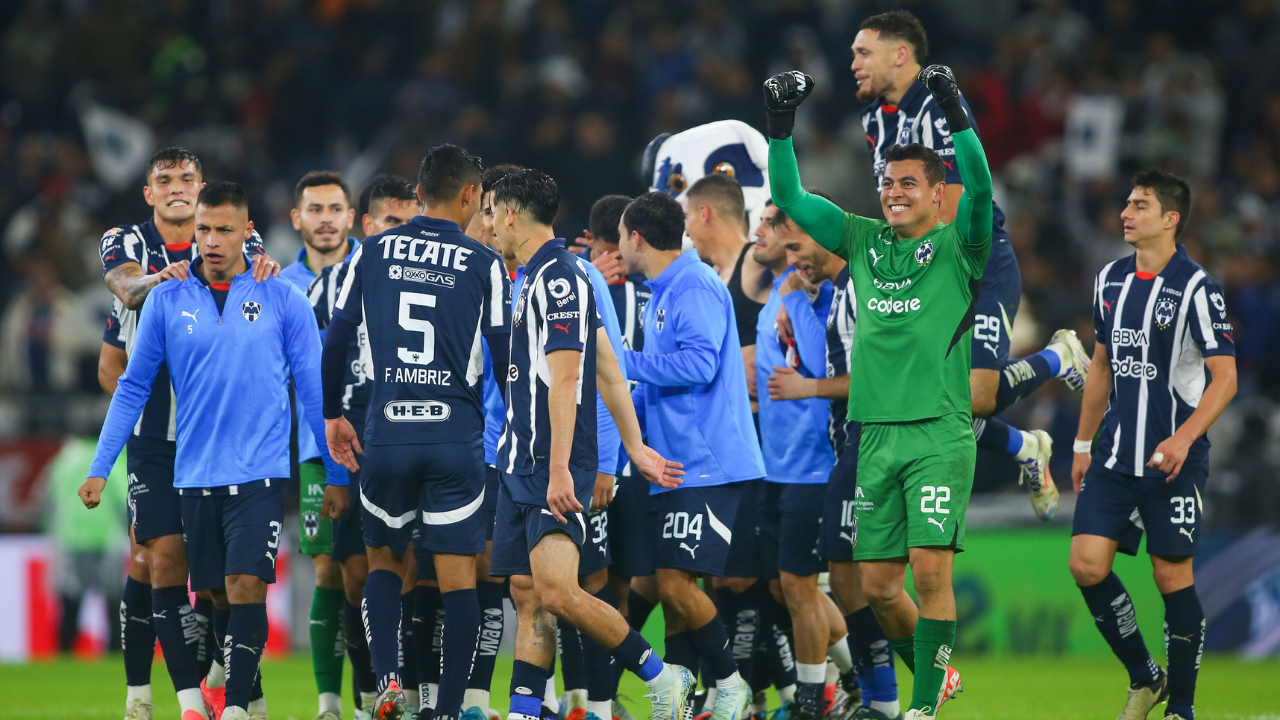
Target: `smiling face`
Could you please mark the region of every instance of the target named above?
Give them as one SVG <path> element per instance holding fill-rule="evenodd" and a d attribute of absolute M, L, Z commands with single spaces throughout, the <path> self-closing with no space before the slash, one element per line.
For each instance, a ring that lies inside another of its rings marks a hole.
<path fill-rule="evenodd" d="M 776 224 L 779 212 L 778 207 L 769 204 L 763 211 L 760 222 L 755 232 L 756 243 L 752 250 L 752 258 L 761 264 L 772 268 L 786 260 L 785 235 L 789 223 Z"/>
<path fill-rule="evenodd" d="M 892 228 L 899 229 L 914 226 L 935 215 L 944 193 L 945 183 L 941 182 L 931 186 L 926 178 L 924 162 L 919 160 L 901 160 L 887 163 L 880 192 L 880 200 L 885 219 Z"/>
<path fill-rule="evenodd" d="M 152 206 L 157 217 L 167 222 L 181 224 L 190 221 L 195 214 L 196 200 L 203 185 L 201 175 L 192 162 L 186 161 L 170 167 L 152 167 L 149 173 L 147 184 L 144 188 L 144 198 L 148 205 Z"/>
<path fill-rule="evenodd" d="M 858 33 L 852 46 L 853 60 L 851 66 L 858 87 L 856 95 L 860 101 L 867 102 L 881 96 L 892 87 L 895 68 L 910 59 L 910 52 L 906 43 L 900 40 L 880 40 L 880 31 L 865 29 Z"/>
<path fill-rule="evenodd" d="M 818 285 L 832 278 L 829 268 L 836 264 L 830 262 L 833 255 L 823 248 L 807 234 L 799 231 L 788 233 L 784 244 L 788 262 L 812 284 Z"/>
<path fill-rule="evenodd" d="M 337 185 L 322 185 L 303 188 L 298 207 L 291 212 L 294 228 L 299 231 L 305 244 L 320 253 L 330 253 L 341 247 L 346 241 L 354 222 L 354 213 L 342 188 Z"/>
<path fill-rule="evenodd" d="M 195 236 L 199 253 L 202 258 L 207 277 L 221 276 L 232 270 L 243 258 L 244 242 L 252 235 L 253 223 L 249 220 L 247 210 L 228 203 L 216 206 L 197 205 L 195 211 Z"/>
<path fill-rule="evenodd" d="M 1138 186 L 1134 187 L 1120 216 L 1123 224 L 1124 240 L 1132 246 L 1173 233 L 1181 216 L 1175 211 L 1164 211 L 1161 203 L 1153 189 Z"/>

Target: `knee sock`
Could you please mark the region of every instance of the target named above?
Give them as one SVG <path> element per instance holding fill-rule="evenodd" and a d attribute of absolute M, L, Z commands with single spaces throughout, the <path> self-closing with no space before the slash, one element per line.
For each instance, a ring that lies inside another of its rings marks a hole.
<path fill-rule="evenodd" d="M 648 601 L 645 597 L 633 590 L 630 590 L 628 596 L 628 622 L 632 628 L 638 631 L 642 630 L 649 617 L 657 605 Z"/>
<path fill-rule="evenodd" d="M 342 613 L 345 602 L 343 590 L 316 586 L 310 608 L 309 632 L 311 645 L 312 667 L 318 693 L 322 695 L 332 695 L 340 697 L 342 685 L 344 646 L 342 638 Z"/>
<path fill-rule="evenodd" d="M 488 697 L 490 690 L 498 652 L 501 644 L 504 630 L 504 609 L 505 583 L 481 582 L 477 585 L 477 595 L 482 616 L 482 623 L 475 661 L 468 685 L 468 696 L 472 696 L 472 691 L 484 693 L 476 698 L 476 704 L 488 708 Z M 464 707 L 470 707 L 469 701 L 464 701 Z"/>
<path fill-rule="evenodd" d="M 455 720 L 461 713 L 461 705 L 467 686 L 475 656 L 481 622 L 481 616 L 476 589 L 469 588 L 442 593 L 445 617 L 442 635 L 442 657 L 438 700 L 432 717 L 444 720 Z"/>
<path fill-rule="evenodd" d="M 399 666 L 400 610 L 399 598 L 402 582 L 400 576 L 389 570 L 375 570 L 370 572 L 365 585 L 362 608 L 362 617 L 377 682 L 376 691 L 380 694 L 386 690 L 393 681 L 400 686 Z"/>
<path fill-rule="evenodd" d="M 610 653 L 617 662 L 647 683 L 653 682 L 664 669 L 663 661 L 659 660 L 649 644 L 633 628 L 618 646 L 610 650 Z M 671 642 L 673 638 L 682 638 L 676 642 L 683 646 L 677 651 L 686 656 L 697 657 L 688 632 L 667 637 L 667 649 L 669 658 L 672 650 Z M 669 660 L 670 664 L 684 664 Z"/>
<path fill-rule="evenodd" d="M 213 636 L 217 649 L 205 681 L 209 688 L 213 689 L 225 687 L 225 680 L 226 676 L 224 647 L 230 618 L 230 607 L 219 608 L 215 605 L 213 610 L 211 623 Z"/>
<path fill-rule="evenodd" d="M 682 666 L 694 673 L 698 666 L 698 655 L 691 634 L 687 631 L 665 636 L 665 654 L 663 660 L 669 664 Z"/>
<path fill-rule="evenodd" d="M 541 717 L 542 697 L 546 684 L 547 670 L 527 662 L 516 659 L 513 664 L 510 687 L 510 709 L 508 718 L 512 720 L 537 720 Z"/>
<path fill-rule="evenodd" d="M 997 415 L 1018 401 L 1031 393 L 1047 381 L 1061 375 L 1064 367 L 1070 367 L 1053 347 L 1061 345 L 1056 343 L 1047 348 L 1026 358 L 1011 360 L 1000 370 L 995 409 L 992 415 Z"/>
<path fill-rule="evenodd" d="M 1010 435 L 1017 432 L 1002 420 L 994 416 L 987 418 L 973 418 L 972 426 L 977 446 L 983 448 L 997 452 L 1007 452 L 1007 447 L 1010 442 Z"/>
<path fill-rule="evenodd" d="M 914 654 L 917 659 L 911 709 L 923 710 L 929 716 L 935 716 L 955 640 L 956 621 L 937 620 L 921 617 L 918 621 L 915 635 Z"/>
<path fill-rule="evenodd" d="M 179 692 L 195 688 L 198 694 L 200 679 L 197 649 L 201 639 L 197 620 L 185 585 L 152 589 L 152 619 L 175 690 Z"/>
<path fill-rule="evenodd" d="M 133 688 L 149 687 L 151 680 L 151 671 L 156 642 L 156 633 L 152 617 L 152 586 L 127 576 L 120 606 L 121 641 L 127 686 Z"/>
<path fill-rule="evenodd" d="M 414 621 L 418 626 L 415 630 L 416 641 L 414 651 L 418 654 L 417 661 L 419 674 L 420 704 L 422 708 L 436 708 L 441 668 L 440 663 L 442 638 L 441 634 L 444 610 L 442 597 L 438 587 L 417 586 L 415 590 L 415 608 Z"/>
<path fill-rule="evenodd" d="M 566 622 L 557 622 L 557 640 L 562 676 L 565 692 L 573 690 L 585 690 L 587 686 L 587 676 L 586 663 L 583 651 L 583 638 L 575 627 Z"/>
<path fill-rule="evenodd" d="M 762 582 L 753 587 L 756 593 L 756 605 L 761 615 L 761 624 L 768 650 L 768 659 L 773 685 L 779 689 L 779 693 L 789 699 L 797 682 L 796 667 L 790 639 L 787 634 L 791 627 L 791 617 L 785 606 L 777 602 L 769 591 L 767 583 Z"/>
<path fill-rule="evenodd" d="M 888 642 L 893 649 L 912 673 L 916 673 L 915 660 L 915 639 L 914 634 L 899 638 L 889 638 Z"/>
<path fill-rule="evenodd" d="M 411 711 L 416 711 L 420 706 L 419 682 L 418 678 L 416 657 L 412 650 L 415 640 L 412 620 L 414 608 L 414 594 L 412 590 L 400 595 L 401 608 L 400 641 L 400 649 L 398 657 L 403 688 Z"/>
<path fill-rule="evenodd" d="M 761 621 L 756 637 L 756 641 L 753 648 L 753 654 L 750 673 L 744 677 L 752 688 L 753 694 L 764 692 L 771 684 L 769 656 L 770 646 L 773 641 L 772 628 Z"/>
<path fill-rule="evenodd" d="M 1205 616 L 1193 585 L 1162 596 L 1166 605 L 1165 626 L 1165 639 L 1168 668 L 1169 699 L 1166 713 L 1177 713 L 1186 720 L 1194 720 L 1193 706 L 1196 682 L 1202 654 L 1205 634 Z"/>
<path fill-rule="evenodd" d="M 706 661 L 717 685 L 733 678 L 739 673 L 728 640 L 727 632 L 724 624 L 718 616 L 713 616 L 710 621 L 699 628 L 693 630 L 690 634 L 699 656 Z"/>
<path fill-rule="evenodd" d="M 898 697 L 895 668 L 891 648 L 869 605 L 845 617 L 849 632 L 848 639 L 863 696 L 864 706 L 874 702 L 896 702 Z"/>
<path fill-rule="evenodd" d="M 200 633 L 200 640 L 197 647 L 197 668 L 199 676 L 203 678 L 207 675 L 215 654 L 220 652 L 221 644 L 214 640 L 212 626 L 212 620 L 213 604 L 212 599 L 197 597 L 193 606 Z"/>
<path fill-rule="evenodd" d="M 754 675 L 754 659 L 756 640 L 760 626 L 760 614 L 754 602 L 758 596 L 753 590 L 762 583 L 758 582 L 742 593 L 735 593 L 728 588 L 717 589 L 717 608 L 719 616 L 726 627 L 729 635 L 732 656 L 741 675 L 749 681 Z"/>
<path fill-rule="evenodd" d="M 227 636 L 224 641 L 223 651 L 226 670 L 226 707 L 239 707 L 247 710 L 250 702 L 253 698 L 255 685 L 258 681 L 260 657 L 266 641 L 268 630 L 266 603 L 234 604 L 230 608 Z"/>
<path fill-rule="evenodd" d="M 584 660 L 586 660 L 588 711 L 593 712 L 603 720 L 613 717 L 611 703 L 616 694 L 617 684 L 614 659 L 609 648 L 604 647 L 586 635 L 581 635 Z M 595 594 L 596 598 L 616 609 L 617 603 L 613 589 L 607 584 Z"/>
<path fill-rule="evenodd" d="M 342 620 L 346 652 L 351 661 L 354 697 L 359 698 L 359 694 L 375 692 L 377 683 L 373 668 L 368 644 L 359 607 L 344 600 Z"/>
<path fill-rule="evenodd" d="M 1102 582 L 1086 587 L 1079 587 L 1098 628 L 1116 656 L 1128 670 L 1131 684 L 1148 683 L 1155 680 L 1159 672 L 1142 638 L 1131 599 L 1117 575 L 1113 571 Z"/>

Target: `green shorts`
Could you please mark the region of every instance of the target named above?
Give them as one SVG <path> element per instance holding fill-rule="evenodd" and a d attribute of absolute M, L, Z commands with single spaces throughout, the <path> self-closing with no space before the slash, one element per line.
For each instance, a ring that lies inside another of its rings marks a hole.
<path fill-rule="evenodd" d="M 319 459 L 299 463 L 300 492 L 300 553 L 307 555 L 327 554 L 332 552 L 332 521 L 323 515 L 323 500 L 327 479 L 325 468 Z"/>
<path fill-rule="evenodd" d="M 911 547 L 941 547 L 963 552 L 965 531 L 965 516 L 971 492 L 976 456 L 976 445 L 968 414 L 955 413 L 938 418 L 914 422 L 894 423 L 863 423 L 859 448 L 855 510 L 857 524 L 852 559 L 856 561 L 903 558 Z"/>

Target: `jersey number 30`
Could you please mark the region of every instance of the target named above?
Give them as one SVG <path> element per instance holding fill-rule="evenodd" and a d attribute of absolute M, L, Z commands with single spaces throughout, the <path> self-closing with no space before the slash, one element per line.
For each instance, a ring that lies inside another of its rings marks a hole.
<path fill-rule="evenodd" d="M 435 329 L 430 321 L 411 317 L 411 308 L 415 306 L 432 308 L 436 307 L 436 295 L 401 291 L 398 314 L 399 325 L 408 332 L 419 332 L 423 334 L 423 344 L 421 350 L 402 347 L 397 348 L 397 355 L 400 361 L 414 365 L 430 365 L 434 359 L 435 343 Z"/>

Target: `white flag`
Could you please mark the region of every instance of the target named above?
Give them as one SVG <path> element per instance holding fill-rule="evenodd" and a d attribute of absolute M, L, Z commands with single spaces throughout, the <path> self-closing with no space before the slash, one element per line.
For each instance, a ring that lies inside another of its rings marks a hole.
<path fill-rule="evenodd" d="M 155 149 L 155 135 L 148 124 L 127 114 L 93 102 L 86 102 L 80 106 L 80 118 L 87 143 L 89 155 L 97 176 L 110 190 L 119 191 L 139 182 L 146 169 L 147 162 Z"/>

